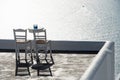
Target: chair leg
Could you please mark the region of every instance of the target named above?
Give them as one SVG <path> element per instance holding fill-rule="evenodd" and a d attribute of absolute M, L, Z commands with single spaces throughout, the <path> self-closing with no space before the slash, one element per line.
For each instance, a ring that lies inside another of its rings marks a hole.
<path fill-rule="evenodd" d="M 31 61 L 33 65 L 33 57 L 31 52 Z"/>
<path fill-rule="evenodd" d="M 54 64 L 54 62 L 51 49 L 50 50 L 50 57 L 53 64 Z"/>
<path fill-rule="evenodd" d="M 25 59 L 27 69 L 28 73 L 28 75 L 30 75 L 29 64 L 27 61 L 27 59 Z"/>
<path fill-rule="evenodd" d="M 54 61 L 52 55 L 51 58 L 52 64 L 54 64 Z"/>
<path fill-rule="evenodd" d="M 40 60 L 38 56 L 36 60 L 37 62 L 38 65 L 40 62 Z"/>
<path fill-rule="evenodd" d="M 18 67 L 18 65 L 20 61 L 16 59 L 16 67 L 15 72 L 15 76 L 17 76 L 18 70 L 19 65 Z"/>
<path fill-rule="evenodd" d="M 40 60 L 38 55 L 38 51 L 36 51 L 36 60 L 37 64 L 40 64 Z"/>
<path fill-rule="evenodd" d="M 50 75 L 52 76 L 52 72 L 49 66 Z"/>
<path fill-rule="evenodd" d="M 15 76 L 17 76 L 17 69 L 15 69 Z"/>
<path fill-rule="evenodd" d="M 30 73 L 29 66 L 27 67 L 28 73 L 28 75 L 32 75 Z"/>
<path fill-rule="evenodd" d="M 37 71 L 37 76 L 39 76 L 39 68 Z"/>
<path fill-rule="evenodd" d="M 15 76 L 17 76 L 18 68 L 17 64 L 16 66 L 15 72 Z"/>
<path fill-rule="evenodd" d="M 45 53 L 45 59 L 47 59 L 47 53 Z"/>
<path fill-rule="evenodd" d="M 18 63 L 20 63 L 20 59 L 19 50 L 16 46 L 16 50 L 14 51 L 16 51 L 15 56 L 16 58 L 15 62 L 16 60 L 16 67 L 15 72 L 15 76 L 17 76 L 18 70 Z"/>
<path fill-rule="evenodd" d="M 33 65 L 33 59 L 32 48 L 32 42 L 30 42 L 30 48 L 31 60 L 31 61 Z"/>

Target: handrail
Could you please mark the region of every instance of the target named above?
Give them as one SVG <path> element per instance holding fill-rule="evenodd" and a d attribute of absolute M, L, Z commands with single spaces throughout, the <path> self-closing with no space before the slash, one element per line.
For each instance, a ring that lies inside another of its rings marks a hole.
<path fill-rule="evenodd" d="M 98 53 L 89 67 L 80 79 L 81 80 L 114 80 L 114 42 L 106 41 L 106 42 L 102 48 Z"/>

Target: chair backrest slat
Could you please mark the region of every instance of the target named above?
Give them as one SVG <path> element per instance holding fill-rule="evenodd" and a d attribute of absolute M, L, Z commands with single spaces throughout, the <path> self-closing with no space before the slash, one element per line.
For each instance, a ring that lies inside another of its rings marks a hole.
<path fill-rule="evenodd" d="M 25 29 L 13 29 L 14 34 L 14 38 L 16 42 L 19 41 L 27 41 L 27 30 Z"/>
<path fill-rule="evenodd" d="M 46 30 L 45 29 L 41 30 L 42 29 L 36 29 L 38 30 L 33 30 L 34 41 L 35 40 L 42 40 L 47 41 L 46 32 Z"/>

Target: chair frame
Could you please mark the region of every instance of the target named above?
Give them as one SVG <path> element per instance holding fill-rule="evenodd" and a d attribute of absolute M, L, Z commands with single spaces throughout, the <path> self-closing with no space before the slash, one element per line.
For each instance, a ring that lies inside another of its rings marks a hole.
<path fill-rule="evenodd" d="M 38 30 L 33 30 L 34 42 L 34 49 L 36 53 L 37 58 L 37 62 L 39 65 L 40 61 L 38 60 L 40 60 L 38 54 L 40 52 L 42 51 L 39 51 L 41 46 L 41 48 L 44 47 L 43 52 L 44 50 L 45 56 L 46 59 L 47 55 L 47 43 L 46 30 L 44 29 L 36 29 Z M 43 33 L 42 35 L 40 34 Z"/>
<path fill-rule="evenodd" d="M 31 58 L 31 62 L 32 60 L 33 61 L 31 49 L 31 42 L 30 41 L 27 41 L 27 30 L 25 29 L 13 29 L 15 42 L 15 49 L 16 55 L 15 53 L 16 61 L 16 65 L 15 74 L 17 77 L 18 73 L 17 75 L 18 71 L 18 67 L 27 67 L 28 74 L 30 75 L 29 64 L 27 60 L 27 55 L 28 51 L 27 46 L 29 42 L 30 42 L 30 48 Z M 21 50 L 20 52 L 21 49 L 21 45 L 23 49 L 23 45 L 24 46 L 25 54 L 25 60 L 24 58 L 25 62 L 24 64 L 26 65 L 24 66 L 22 62 L 21 64 L 20 54 Z M 21 35 L 20 35 L 21 32 L 23 34 Z M 34 62 L 32 62 L 32 63 L 33 63 Z M 19 33 L 19 34 L 18 34 L 18 33 Z"/>
<path fill-rule="evenodd" d="M 42 64 L 40 61 L 39 55 L 37 54 L 41 53 L 45 53 L 45 59 L 48 64 L 49 64 L 47 60 L 48 49 L 50 53 L 50 59 L 51 57 L 52 64 L 54 64 L 54 60 L 53 59 L 52 54 L 51 41 L 48 41 L 47 38 L 46 29 L 33 29 L 35 30 L 30 30 L 28 31 L 33 33 L 34 41 L 33 39 L 34 45 L 34 50 L 36 54 L 36 61 L 38 65 L 38 66 Z M 37 74 L 39 77 L 39 71 L 41 70 L 37 69 Z M 49 68 L 50 73 L 52 76 L 52 73 L 50 67 Z M 42 49 L 40 48 L 45 47 Z M 48 48 L 49 46 L 49 50 Z M 44 51 L 41 51 L 42 50 Z"/>

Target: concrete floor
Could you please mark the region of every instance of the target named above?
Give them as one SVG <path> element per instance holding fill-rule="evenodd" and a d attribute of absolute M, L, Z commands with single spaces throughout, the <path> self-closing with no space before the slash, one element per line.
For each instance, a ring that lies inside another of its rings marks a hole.
<path fill-rule="evenodd" d="M 53 57 L 55 64 L 54 64 L 50 67 L 52 72 L 52 76 L 37 76 L 37 71 L 33 69 L 30 67 L 31 76 L 28 75 L 24 76 L 15 76 L 15 53 L 0 53 L 0 80 L 78 80 L 88 67 L 95 56 L 97 54 L 87 54 L 81 53 L 83 54 L 69 53 L 71 54 L 67 53 L 55 53 L 54 52 Z M 49 74 L 49 70 L 45 72 L 45 74 Z M 40 73 L 44 74 L 44 71 L 40 71 Z M 23 72 L 25 72 L 24 70 Z"/>

